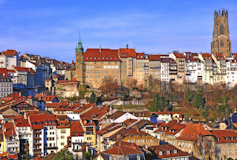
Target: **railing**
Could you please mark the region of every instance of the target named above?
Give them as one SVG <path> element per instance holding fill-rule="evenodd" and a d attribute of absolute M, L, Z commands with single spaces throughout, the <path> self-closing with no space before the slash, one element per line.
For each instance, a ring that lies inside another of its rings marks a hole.
<path fill-rule="evenodd" d="M 37 148 L 39 149 L 33 149 L 34 152 L 41 152 L 41 148 Z"/>
<path fill-rule="evenodd" d="M 44 147 L 45 150 L 50 149 L 58 149 L 58 147 Z"/>

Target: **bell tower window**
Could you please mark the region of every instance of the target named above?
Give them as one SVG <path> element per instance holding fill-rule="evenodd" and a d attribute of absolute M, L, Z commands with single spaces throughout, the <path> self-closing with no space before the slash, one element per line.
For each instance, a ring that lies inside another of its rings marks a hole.
<path fill-rule="evenodd" d="M 220 25 L 220 35 L 224 35 L 224 26 L 222 22 Z"/>

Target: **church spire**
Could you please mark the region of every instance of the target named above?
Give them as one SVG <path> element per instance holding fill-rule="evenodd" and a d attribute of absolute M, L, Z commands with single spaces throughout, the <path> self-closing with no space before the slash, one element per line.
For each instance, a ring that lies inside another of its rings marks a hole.
<path fill-rule="evenodd" d="M 79 40 L 78 44 L 83 42 L 81 42 L 80 30 L 79 28 Z"/>
<path fill-rule="evenodd" d="M 76 48 L 76 52 L 83 52 L 84 50 L 83 46 L 82 45 L 80 33 L 80 29 L 79 32 L 79 39 L 78 46 Z"/>

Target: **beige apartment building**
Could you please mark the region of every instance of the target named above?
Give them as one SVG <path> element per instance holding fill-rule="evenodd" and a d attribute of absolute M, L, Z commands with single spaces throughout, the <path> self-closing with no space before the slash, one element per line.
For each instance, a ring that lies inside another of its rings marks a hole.
<path fill-rule="evenodd" d="M 220 53 L 212 53 L 212 55 L 211 55 L 216 65 L 216 71 L 217 71 L 214 81 L 214 83 L 226 83 L 226 60 L 224 56 Z"/>
<path fill-rule="evenodd" d="M 118 50 L 107 49 L 103 49 L 99 48 L 101 49 L 87 49 L 83 56 L 86 67 L 85 80 L 86 84 L 90 86 L 92 88 L 96 88 L 100 87 L 101 84 L 103 79 L 109 76 L 113 77 L 118 82 L 122 81 L 121 80 L 121 75 L 120 77 L 121 69 L 121 63 L 128 64 L 123 61 L 121 62 L 120 58 L 118 54 Z"/>
<path fill-rule="evenodd" d="M 216 138 L 216 159 L 226 159 L 230 158 L 235 159 L 237 158 L 237 134 L 234 130 L 230 129 L 227 129 L 223 130 L 213 130 L 212 133 Z"/>
<path fill-rule="evenodd" d="M 161 80 L 161 59 L 160 55 L 150 55 L 148 56 L 149 62 L 149 73 L 152 77 L 152 78 L 156 79 Z"/>

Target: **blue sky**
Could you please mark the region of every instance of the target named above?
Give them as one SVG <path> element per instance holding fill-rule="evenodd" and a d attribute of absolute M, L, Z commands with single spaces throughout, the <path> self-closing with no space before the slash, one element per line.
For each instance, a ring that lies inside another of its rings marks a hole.
<path fill-rule="evenodd" d="M 92 0 L 88 1 L 72 0 L 68 1 L 62 0 L 0 0 L 0 15 L 1 19 L 0 32 L 0 50 L 14 49 L 23 53 L 31 53 L 36 54 L 70 62 L 75 58 L 75 48 L 78 41 L 79 27 L 81 32 L 81 37 L 84 48 L 99 48 L 100 44 L 104 48 L 116 49 L 125 47 L 127 43 L 131 48 L 135 47 L 137 52 L 144 52 L 150 54 L 156 54 L 157 53 L 166 54 L 171 51 L 181 49 L 181 52 L 187 51 L 198 52 L 210 52 L 210 44 L 212 40 L 214 9 L 218 10 L 223 8 L 228 9 L 229 15 L 229 22 L 230 36 L 232 43 L 232 52 L 237 52 L 237 1 L 231 0 L 227 1 L 211 0 L 206 1 L 174 0 L 170 1 L 152 0 L 145 1 L 133 0 L 128 1 L 122 0 Z"/>

